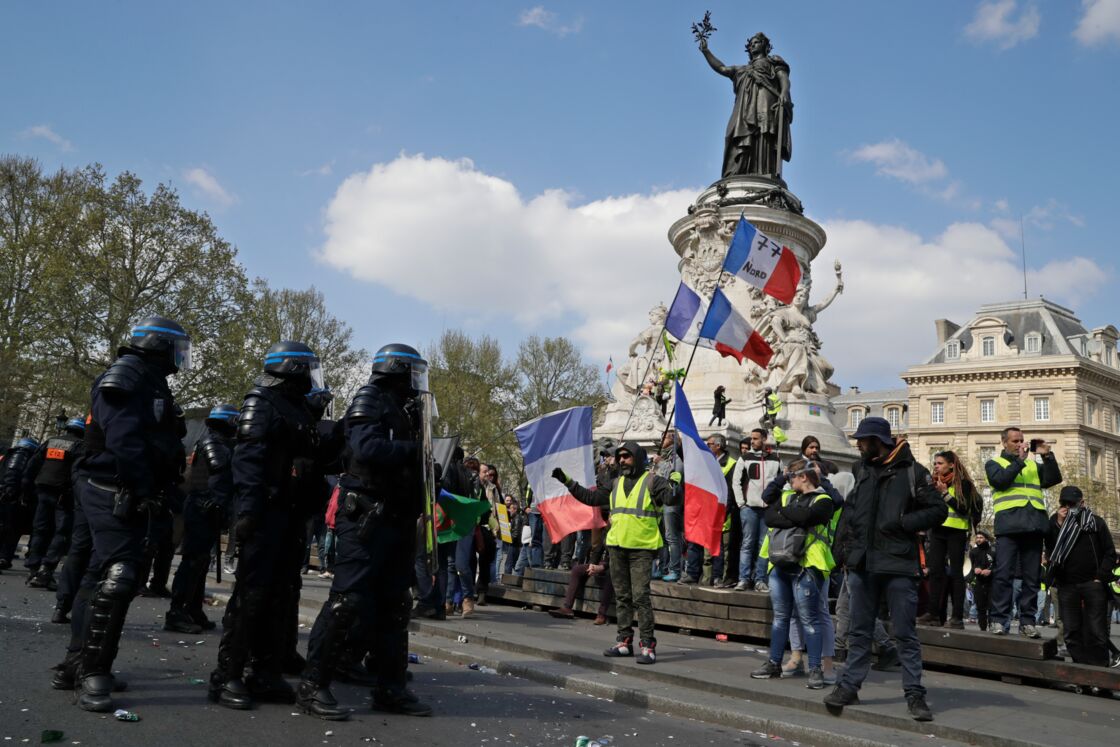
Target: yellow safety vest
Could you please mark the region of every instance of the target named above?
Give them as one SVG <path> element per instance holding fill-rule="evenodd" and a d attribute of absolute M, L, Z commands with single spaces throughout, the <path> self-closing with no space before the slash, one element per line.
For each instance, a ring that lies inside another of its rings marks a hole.
<path fill-rule="evenodd" d="M 606 545 L 632 549 L 645 549 L 656 550 L 662 547 L 663 542 L 659 528 L 659 520 L 662 512 L 661 508 L 653 503 L 649 485 L 652 475 L 647 471 L 639 478 L 628 494 L 624 490 L 624 479 L 619 477 L 611 494 L 610 503 L 611 524 L 606 541 Z"/>
<path fill-rule="evenodd" d="M 1120 566 L 1113 569 L 1113 579 L 1110 585 L 1112 592 L 1120 597 Z"/>
<path fill-rule="evenodd" d="M 726 464 L 721 467 L 721 471 L 725 478 L 734 468 L 736 464 L 736 460 L 728 456 Z M 722 530 L 725 532 L 730 531 L 731 527 L 731 512 L 727 510 Z M 729 502 L 731 498 L 730 493 L 728 496 Z"/>
<path fill-rule="evenodd" d="M 801 560 L 801 566 L 817 568 L 827 575 L 836 565 L 831 550 L 831 540 L 834 534 L 839 512 L 835 511 L 829 523 L 807 528 L 807 533 L 804 556 Z M 773 530 L 769 528 L 758 557 L 768 558 L 770 537 Z M 781 495 L 782 506 L 786 506 L 791 498 L 797 493 L 791 489 L 785 489 Z M 832 500 L 828 494 L 822 491 L 816 494 L 813 503 L 823 499 Z M 768 564 L 768 570 L 772 570 L 772 564 Z"/>
<path fill-rule="evenodd" d="M 768 415 L 775 415 L 780 412 L 783 408 L 784 403 L 776 394 L 772 394 L 767 397 L 767 404 L 766 411 Z"/>
<path fill-rule="evenodd" d="M 1046 513 L 1045 498 L 1041 487 L 1037 463 L 1032 460 L 1028 460 L 1021 472 L 1017 475 L 1013 484 L 1006 490 L 994 491 L 992 497 L 994 513 L 1016 508 L 1029 506 Z M 1010 467 L 1011 462 L 1000 455 L 992 460 L 1004 468 Z"/>
<path fill-rule="evenodd" d="M 942 526 L 949 528 L 958 529 L 967 531 L 970 525 L 968 517 L 957 512 L 947 502 L 946 506 L 948 510 L 948 518 L 944 521 Z M 949 495 L 955 498 L 959 498 L 957 497 L 954 485 L 950 485 L 948 491 Z"/>

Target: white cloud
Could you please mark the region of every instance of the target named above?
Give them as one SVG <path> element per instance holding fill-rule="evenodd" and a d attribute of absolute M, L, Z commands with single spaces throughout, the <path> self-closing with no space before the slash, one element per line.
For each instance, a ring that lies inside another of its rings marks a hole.
<path fill-rule="evenodd" d="M 1051 197 L 1045 204 L 1034 206 L 1021 215 L 1024 226 L 1049 232 L 1057 228 L 1083 228 L 1086 224 L 1083 216 L 1073 213 L 1068 206 Z M 990 225 L 1002 235 L 1018 244 L 1021 236 L 1020 219 L 1000 215 L 990 221 Z M 1005 214 L 1011 208 L 1004 199 L 996 202 L 996 210 Z"/>
<path fill-rule="evenodd" d="M 948 176 L 948 170 L 941 160 L 932 158 L 913 148 L 899 138 L 896 138 L 862 146 L 851 153 L 850 158 L 854 161 L 874 164 L 877 174 L 888 176 L 915 185 L 942 180 Z M 949 185 L 948 189 L 952 190 L 948 197 L 956 193 L 956 185 Z"/>
<path fill-rule="evenodd" d="M 562 320 L 570 326 L 567 332 L 591 359 L 622 358 L 629 341 L 644 327 L 649 309 L 659 302 L 670 303 L 678 282 L 677 259 L 666 237 L 669 225 L 683 216 L 699 189 L 613 197 L 582 203 L 565 191 L 554 190 L 526 199 L 511 182 L 483 173 L 469 161 L 405 155 L 349 177 L 341 185 L 325 210 L 325 241 L 318 254 L 327 264 L 444 310 L 469 315 L 488 314 L 491 320 L 512 319 L 528 331 L 541 320 Z"/>
<path fill-rule="evenodd" d="M 1073 34 L 1080 43 L 1087 46 L 1096 46 L 1109 41 L 1120 41 L 1120 0 L 1082 0 L 1083 13 Z"/>
<path fill-rule="evenodd" d="M 535 6 L 520 13 L 518 20 L 518 25 L 524 27 L 536 27 L 550 32 L 561 37 L 581 31 L 583 24 L 583 17 L 578 17 L 570 23 L 561 23 L 557 14 L 541 6 Z"/>
<path fill-rule="evenodd" d="M 333 167 L 336 161 L 333 158 L 332 160 L 324 163 L 317 167 L 299 172 L 300 177 L 304 177 L 316 175 L 323 176 L 330 176 L 333 172 Z"/>
<path fill-rule="evenodd" d="M 223 208 L 228 207 L 236 202 L 237 198 L 223 187 L 214 175 L 204 168 L 196 167 L 184 171 L 184 178 L 186 182 L 194 187 L 199 194 L 215 203 L 217 207 Z"/>
<path fill-rule="evenodd" d="M 28 128 L 22 131 L 20 135 L 25 138 L 37 138 L 44 139 L 53 144 L 65 153 L 73 150 L 73 143 L 59 134 L 50 125 L 44 124 L 40 124 Z"/>
<path fill-rule="evenodd" d="M 933 320 L 944 317 L 963 324 L 984 303 L 1013 300 L 1021 295 L 1022 271 L 1020 256 L 995 229 L 976 223 L 955 223 L 930 240 L 902 227 L 853 220 L 824 222 L 829 239 L 824 252 L 813 265 L 818 285 L 813 291 L 814 302 L 831 289 L 829 266 L 834 257 L 844 264 L 845 292 L 822 314 L 817 327 L 824 346 L 822 352 L 837 368 L 836 381 L 846 385 L 882 386 L 897 383 L 896 375 L 909 366 L 924 361 L 936 348 Z M 1084 299 L 1111 282 L 1108 273 L 1090 259 L 1074 256 L 1028 269 L 1030 294 L 1043 296 L 1076 309 Z"/>
<path fill-rule="evenodd" d="M 990 0 L 980 4 L 973 19 L 965 28 L 965 35 L 976 42 L 994 41 L 1000 49 L 1005 50 L 1015 46 L 1038 35 L 1041 18 L 1038 8 L 1032 3 L 1025 3 L 1020 10 L 1018 0 Z"/>

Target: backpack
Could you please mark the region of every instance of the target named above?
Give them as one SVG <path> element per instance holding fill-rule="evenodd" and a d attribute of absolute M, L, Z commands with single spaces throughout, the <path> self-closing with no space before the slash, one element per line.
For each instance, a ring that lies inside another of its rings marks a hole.
<path fill-rule="evenodd" d="M 816 536 L 817 540 L 827 542 L 826 538 L 807 528 L 801 527 L 790 527 L 788 528 L 775 528 L 771 530 L 768 549 L 769 561 L 775 567 L 785 571 L 794 571 L 800 568 L 806 552 L 810 535 Z M 791 497 L 789 505 L 797 501 L 804 501 L 807 497 L 810 504 L 815 501 L 819 493 L 814 493 L 806 495 L 798 495 Z"/>

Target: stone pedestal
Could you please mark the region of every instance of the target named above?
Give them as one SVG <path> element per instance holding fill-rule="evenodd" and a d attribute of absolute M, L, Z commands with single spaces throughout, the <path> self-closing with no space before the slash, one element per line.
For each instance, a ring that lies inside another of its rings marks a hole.
<path fill-rule="evenodd" d="M 812 278 L 811 265 L 825 244 L 826 234 L 819 225 L 802 215 L 800 202 L 780 181 L 758 176 L 725 178 L 701 192 L 685 216 L 669 227 L 668 238 L 680 259 L 678 267 L 685 282 L 708 298 L 718 285 L 737 308 L 750 311 L 750 321 L 778 352 L 778 333 L 770 325 L 780 304 L 722 271 L 722 262 L 740 215 L 794 252 L 802 266 L 802 313 L 811 322 L 820 308 L 808 306 L 808 293 Z M 841 464 L 850 464 L 856 453 L 842 432 L 830 420 L 829 396 L 838 393 L 825 376 L 791 377 L 778 367 L 766 372 L 747 360 L 741 365 L 733 358 L 725 358 L 709 348 L 697 349 L 684 387 L 702 437 L 719 431 L 733 443 L 758 425 L 762 412 L 763 387 L 772 385 L 786 403 L 778 423 L 789 439 L 781 450 L 784 457 L 794 456 L 805 435 L 815 435 L 821 442 L 823 456 Z M 634 439 L 650 447 L 657 443 L 667 423 L 654 396 L 639 395 L 641 382 L 616 382 L 611 390 L 617 400 L 607 407 L 603 421 L 594 433 L 598 437 Z M 678 345 L 673 361 L 665 361 L 663 353 L 647 347 L 652 334 L 648 329 L 638 338 L 645 341 L 646 352 L 630 358 L 631 368 L 643 371 L 652 356 L 651 377 L 656 377 L 661 369 L 685 368 L 692 353 L 692 345 Z M 709 426 L 716 386 L 723 385 L 730 401 L 723 427 Z M 816 339 L 810 328 L 803 326 L 800 330 Z"/>

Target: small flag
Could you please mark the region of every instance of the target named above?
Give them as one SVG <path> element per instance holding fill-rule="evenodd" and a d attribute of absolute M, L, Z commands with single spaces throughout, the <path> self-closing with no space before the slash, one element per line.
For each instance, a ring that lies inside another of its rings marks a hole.
<path fill-rule="evenodd" d="M 518 426 L 515 432 L 523 458 L 526 476 L 543 520 L 553 542 L 558 542 L 573 531 L 604 527 L 606 524 L 597 508 L 583 504 L 570 494 L 565 486 L 550 475 L 557 466 L 578 483 L 591 489 L 595 487 L 595 474 L 592 462 L 592 408 L 586 406 L 567 409 L 547 414 Z"/>
<path fill-rule="evenodd" d="M 610 357 L 609 357 L 605 372 L 609 374 L 610 372 L 613 368 L 613 356 L 612 356 Z"/>
<path fill-rule="evenodd" d="M 681 342 L 691 343 L 696 341 L 707 310 L 708 305 L 692 288 L 681 282 L 668 314 L 665 325 L 666 331 Z"/>
<path fill-rule="evenodd" d="M 741 365 L 744 356 L 765 369 L 773 356 L 773 351 L 767 342 L 733 306 L 725 294 L 717 288 L 714 294 L 711 305 L 700 331 L 700 338 L 714 342 L 714 349 L 722 355 L 735 357 Z"/>
<path fill-rule="evenodd" d="M 720 555 L 722 534 L 727 504 L 727 483 L 717 460 L 700 437 L 690 408 L 681 385 L 678 381 L 675 385 L 675 406 L 674 424 L 681 438 L 684 467 L 684 532 L 686 540 L 703 546 L 714 556 Z"/>
<path fill-rule="evenodd" d="M 491 509 L 488 500 L 476 500 L 452 494 L 445 490 L 441 490 L 434 514 L 434 518 L 438 533 L 439 544 L 456 541 L 473 533 L 480 517 Z"/>
<path fill-rule="evenodd" d="M 736 276 L 786 304 L 791 303 L 801 277 L 801 268 L 796 256 L 789 248 L 777 243 L 740 216 L 738 224 L 723 265 L 723 270 Z"/>

